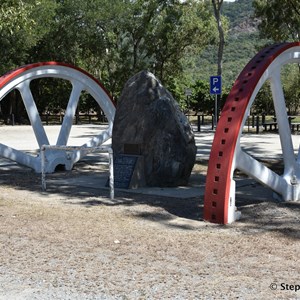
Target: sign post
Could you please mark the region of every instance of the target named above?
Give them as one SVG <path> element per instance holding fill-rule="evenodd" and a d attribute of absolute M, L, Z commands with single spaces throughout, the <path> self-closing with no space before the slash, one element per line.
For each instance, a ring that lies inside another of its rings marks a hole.
<path fill-rule="evenodd" d="M 220 76 L 210 76 L 210 93 L 211 95 L 215 95 L 215 110 L 214 121 L 215 127 L 217 124 L 218 108 L 217 95 L 221 95 L 222 91 L 222 77 Z"/>
<path fill-rule="evenodd" d="M 189 98 L 192 94 L 192 90 L 190 88 L 186 88 L 185 90 L 185 94 L 187 98 L 187 116 L 189 121 L 189 111 L 191 107 L 190 106 L 190 102 Z"/>

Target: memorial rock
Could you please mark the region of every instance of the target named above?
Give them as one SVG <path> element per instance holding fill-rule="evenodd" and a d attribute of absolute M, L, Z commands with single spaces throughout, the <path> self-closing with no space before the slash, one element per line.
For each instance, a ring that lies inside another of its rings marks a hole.
<path fill-rule="evenodd" d="M 114 155 L 125 154 L 142 156 L 143 160 L 143 166 L 140 172 L 143 172 L 146 185 L 159 187 L 185 185 L 187 184 L 195 161 L 196 153 L 196 149 L 194 137 L 192 130 L 187 118 L 181 111 L 177 103 L 172 96 L 162 85 L 154 75 L 146 71 L 142 71 L 131 78 L 125 85 L 118 102 L 114 122 L 112 138 L 112 144 Z"/>

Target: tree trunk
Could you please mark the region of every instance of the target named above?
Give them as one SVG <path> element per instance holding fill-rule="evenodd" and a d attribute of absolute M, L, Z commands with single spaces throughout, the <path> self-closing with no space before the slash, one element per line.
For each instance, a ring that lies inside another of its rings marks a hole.
<path fill-rule="evenodd" d="M 212 4 L 213 4 L 215 19 L 216 17 L 217 26 L 219 34 L 218 56 L 218 60 L 217 63 L 218 67 L 217 71 L 217 75 L 222 75 L 222 68 L 223 54 L 225 41 L 224 36 L 224 31 L 222 26 L 221 15 L 221 9 L 223 2 L 223 0 L 212 0 Z"/>
<path fill-rule="evenodd" d="M 222 76 L 222 70 L 223 54 L 225 41 L 224 36 L 224 31 L 222 26 L 221 13 L 221 9 L 223 2 L 223 0 L 212 0 L 215 18 L 216 18 L 217 26 L 219 34 L 218 56 L 217 65 L 217 74 L 218 76 Z M 221 95 L 217 95 L 217 99 L 216 108 L 217 108 L 216 115 L 216 123 L 219 118 L 219 110 Z"/>

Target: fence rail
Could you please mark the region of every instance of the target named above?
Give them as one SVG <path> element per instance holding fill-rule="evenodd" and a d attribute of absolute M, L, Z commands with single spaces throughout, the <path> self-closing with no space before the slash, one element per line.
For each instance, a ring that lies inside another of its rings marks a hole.
<path fill-rule="evenodd" d="M 273 116 L 259 115 L 250 115 L 247 119 L 243 128 L 243 132 L 255 133 L 257 134 L 262 132 L 271 131 L 276 132 L 278 129 L 276 119 L 277 118 Z M 191 124 L 196 127 L 198 132 L 205 130 L 208 128 L 213 130 L 215 126 L 214 125 L 214 115 L 194 114 L 188 114 L 187 116 Z M 292 134 L 300 131 L 300 116 L 289 116 L 289 121 Z"/>

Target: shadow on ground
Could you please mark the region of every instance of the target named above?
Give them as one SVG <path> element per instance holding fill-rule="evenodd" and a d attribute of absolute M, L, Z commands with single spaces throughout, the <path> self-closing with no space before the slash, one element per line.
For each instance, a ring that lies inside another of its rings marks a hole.
<path fill-rule="evenodd" d="M 203 196 L 188 198 L 180 198 L 130 193 L 123 190 L 116 190 L 114 201 L 109 198 L 109 188 L 94 187 L 96 188 L 63 184 L 59 185 L 60 179 L 73 179 L 82 176 L 103 176 L 103 171 L 95 170 L 87 162 L 83 162 L 71 172 L 63 171 L 48 175 L 50 183 L 47 186 L 47 191 L 43 193 L 41 185 L 41 175 L 35 173 L 30 169 L 13 165 L 0 169 L 0 185 L 10 187 L 19 190 L 24 190 L 33 192 L 47 198 L 53 195 L 62 195 L 62 202 L 68 205 L 78 205 L 90 209 L 96 206 L 108 206 L 115 207 L 119 206 L 133 208 L 136 206 L 145 206 L 145 210 L 141 209 L 132 212 L 133 216 L 140 219 L 163 223 L 169 226 L 175 226 L 189 230 L 206 227 L 207 228 L 215 228 L 223 230 L 236 230 L 248 233 L 274 232 L 292 239 L 299 239 L 300 235 L 299 231 L 300 227 L 300 203 L 292 202 L 287 203 L 275 201 L 270 195 L 267 199 L 260 199 L 260 192 L 263 187 L 258 184 L 249 183 L 252 187 L 247 189 L 247 193 L 242 192 L 238 194 L 236 203 L 238 208 L 242 213 L 242 217 L 240 221 L 227 226 L 222 226 L 203 222 Z M 193 221 L 193 226 L 185 224 L 177 224 L 169 222 L 177 218 Z M 202 175 L 197 178 L 194 177 L 190 180 L 206 180 Z"/>

